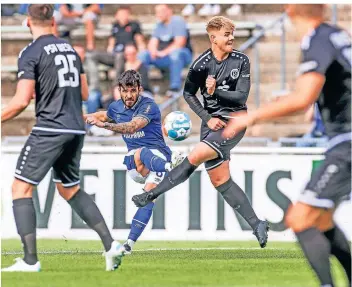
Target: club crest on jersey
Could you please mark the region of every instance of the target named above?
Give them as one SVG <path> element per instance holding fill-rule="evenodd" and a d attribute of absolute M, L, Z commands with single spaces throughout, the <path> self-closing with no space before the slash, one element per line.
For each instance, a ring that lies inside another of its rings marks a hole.
<path fill-rule="evenodd" d="M 233 79 L 237 79 L 239 76 L 239 70 L 237 69 L 232 69 L 230 73 L 230 75 Z"/>

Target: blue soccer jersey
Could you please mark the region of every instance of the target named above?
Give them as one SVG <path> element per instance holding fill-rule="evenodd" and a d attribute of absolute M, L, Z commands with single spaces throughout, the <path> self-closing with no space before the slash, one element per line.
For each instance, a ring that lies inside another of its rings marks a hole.
<path fill-rule="evenodd" d="M 126 108 L 122 100 L 115 101 L 109 105 L 107 112 L 107 116 L 115 122 L 118 123 L 123 123 L 130 122 L 135 117 L 142 117 L 148 120 L 148 124 L 143 128 L 132 134 L 123 134 L 122 136 L 127 146 L 128 151 L 146 146 L 149 149 L 157 149 L 165 155 L 169 162 L 171 159 L 171 150 L 166 144 L 162 135 L 161 118 L 161 114 L 159 108 L 155 102 L 151 99 L 140 95 L 135 105 L 131 108 Z"/>

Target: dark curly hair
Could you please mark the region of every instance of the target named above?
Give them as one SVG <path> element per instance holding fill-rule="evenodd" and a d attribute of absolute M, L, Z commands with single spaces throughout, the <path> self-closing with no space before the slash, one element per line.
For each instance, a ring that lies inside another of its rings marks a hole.
<path fill-rule="evenodd" d="M 133 87 L 137 86 L 139 88 L 141 87 L 142 79 L 140 73 L 134 70 L 127 70 L 120 75 L 118 79 L 118 86 L 121 87 Z"/>

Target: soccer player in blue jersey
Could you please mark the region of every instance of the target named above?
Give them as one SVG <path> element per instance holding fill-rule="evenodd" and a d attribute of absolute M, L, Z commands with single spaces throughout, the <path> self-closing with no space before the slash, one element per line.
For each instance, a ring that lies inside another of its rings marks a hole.
<path fill-rule="evenodd" d="M 107 110 L 85 115 L 86 122 L 121 134 L 128 148 L 128 153 L 125 157 L 124 162 L 127 168 L 129 176 L 136 182 L 145 184 L 144 191 L 148 191 L 155 187 L 163 179 L 165 172 L 167 172 L 177 165 L 182 162 L 183 158 L 181 154 L 176 152 L 172 153 L 170 149 L 165 143 L 162 132 L 161 114 L 157 105 L 154 100 L 140 95 L 141 89 L 141 75 L 137 72 L 133 70 L 128 70 L 119 77 L 118 86 L 121 95 L 121 99 L 112 103 Z M 132 221 L 131 230 L 128 239 L 124 245 L 126 250 L 126 254 L 131 253 L 134 244 L 142 233 L 152 214 L 154 202 L 151 202 L 143 208 L 138 209 Z"/>

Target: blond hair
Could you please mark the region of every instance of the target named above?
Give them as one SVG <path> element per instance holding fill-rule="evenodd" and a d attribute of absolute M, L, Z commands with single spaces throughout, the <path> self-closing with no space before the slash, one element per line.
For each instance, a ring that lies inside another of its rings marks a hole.
<path fill-rule="evenodd" d="M 206 25 L 206 30 L 208 33 L 213 30 L 217 30 L 218 31 L 224 28 L 232 30 L 236 29 L 234 24 L 233 21 L 225 17 L 221 16 L 215 16 L 208 21 Z"/>

